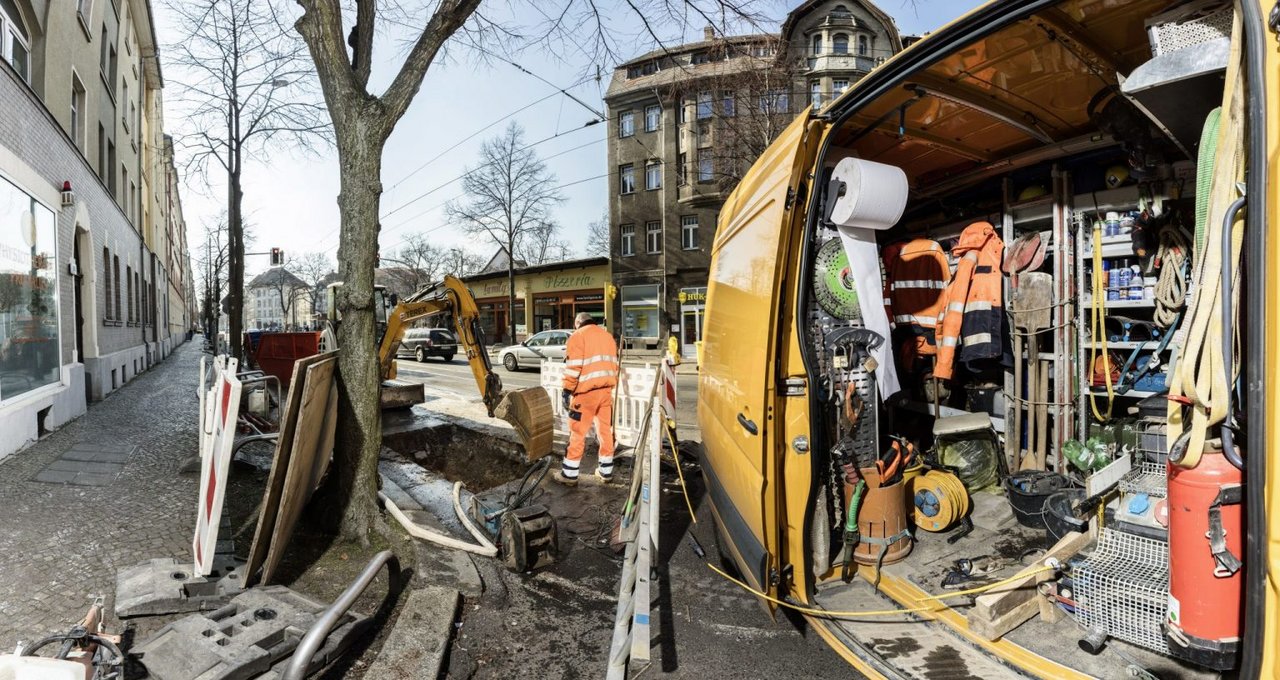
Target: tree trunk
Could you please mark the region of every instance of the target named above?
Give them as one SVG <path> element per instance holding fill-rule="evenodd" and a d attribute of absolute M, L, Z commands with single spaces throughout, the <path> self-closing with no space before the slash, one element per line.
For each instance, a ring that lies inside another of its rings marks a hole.
<path fill-rule="evenodd" d="M 339 273 L 344 284 L 338 291 L 336 306 L 343 318 L 338 331 L 339 358 L 338 385 L 338 428 L 335 453 L 330 524 L 345 538 L 366 545 L 376 512 L 377 465 L 381 443 L 380 376 L 375 344 L 374 274 L 378 251 L 381 156 L 384 142 L 366 127 L 356 126 L 354 130 L 339 128 L 340 192 L 341 237 L 338 255 Z"/>
<path fill-rule="evenodd" d="M 516 298 L 514 270 L 516 265 L 514 256 L 513 239 L 508 238 L 507 248 L 508 260 L 508 275 L 509 293 L 508 310 L 510 333 L 509 345 L 517 342 L 515 310 L 515 302 Z"/>
<path fill-rule="evenodd" d="M 228 295 L 229 335 L 228 342 L 230 355 L 238 359 L 242 359 L 241 339 L 243 334 L 244 257 L 241 177 L 238 169 L 234 169 L 228 173 L 228 194 L 229 198 L 228 213 L 228 238 L 229 278 Z"/>

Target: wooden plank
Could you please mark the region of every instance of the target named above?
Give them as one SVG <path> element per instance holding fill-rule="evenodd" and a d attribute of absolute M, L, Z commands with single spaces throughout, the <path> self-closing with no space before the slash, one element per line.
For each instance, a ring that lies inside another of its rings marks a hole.
<path fill-rule="evenodd" d="M 261 583 L 270 584 L 303 509 L 317 486 L 332 454 L 336 422 L 336 386 L 334 380 L 336 364 L 336 351 L 323 355 L 314 363 L 306 367 L 295 434 L 285 473 L 277 515 L 263 565 Z"/>
<path fill-rule="evenodd" d="M 1007 612 L 993 619 L 987 619 L 978 612 L 971 612 L 967 619 L 970 630 L 984 639 L 990 641 L 997 640 L 1026 621 L 1034 617 L 1039 610 L 1039 600 L 1044 598 L 1035 598 L 1023 602 Z"/>
<path fill-rule="evenodd" d="M 1087 533 L 1072 532 L 1061 539 L 1034 564 L 1025 568 L 1016 575 L 1013 580 L 976 598 L 969 617 L 976 615 L 988 621 L 995 621 L 1002 615 L 1014 610 L 1024 603 L 1033 600 L 1037 595 L 1038 576 L 1045 560 L 1052 558 L 1064 560 L 1074 555 L 1088 545 L 1091 539 Z"/>
<path fill-rule="evenodd" d="M 322 359 L 324 355 L 317 355 L 297 360 L 285 402 L 282 407 L 279 433 L 271 467 L 259 511 L 259 518 L 249 552 L 248 560 L 242 572 L 241 586 L 247 588 L 256 581 L 258 571 L 265 561 L 271 535 L 274 530 L 289 460 L 293 447 L 293 441 L 301 405 L 302 391 L 301 387 L 307 367 Z"/>

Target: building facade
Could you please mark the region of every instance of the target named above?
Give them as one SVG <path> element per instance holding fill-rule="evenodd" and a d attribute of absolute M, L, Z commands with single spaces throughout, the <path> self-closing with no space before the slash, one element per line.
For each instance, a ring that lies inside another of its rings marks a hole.
<path fill-rule="evenodd" d="M 244 306 L 244 329 L 252 330 L 288 331 L 310 329 L 314 324 L 312 294 L 306 283 L 283 267 L 277 265 L 254 277 L 246 287 Z"/>
<path fill-rule="evenodd" d="M 165 161 L 161 99 L 162 81 L 147 0 L 0 0 L 0 458 L 12 453 L 85 411 L 88 401 L 102 398 L 168 354 L 186 336 L 166 321 L 173 292 L 169 279 L 189 276 L 184 239 L 169 263 L 171 212 L 177 209 L 167 196 L 172 163 Z M 175 326 L 189 328 L 188 319 Z"/>
<path fill-rule="evenodd" d="M 516 331 L 515 342 L 521 342 L 531 335 L 544 330 L 572 328 L 574 316 L 582 312 L 590 313 L 608 329 L 617 332 L 607 303 L 610 283 L 610 264 L 608 258 L 596 257 L 516 268 L 515 273 L 516 301 L 515 305 Z M 509 280 L 504 259 L 502 267 L 489 267 L 477 274 L 462 277 L 462 281 L 469 287 L 480 310 L 480 323 L 488 343 L 495 345 L 510 344 Z"/>
<path fill-rule="evenodd" d="M 825 0 L 804 2 L 787 16 L 778 35 L 718 37 L 708 28 L 702 41 L 648 53 L 616 67 L 605 98 L 611 125 L 608 142 L 610 236 L 613 280 L 619 294 L 610 309 L 619 320 L 624 346 L 656 348 L 670 336 L 678 337 L 684 355 L 692 356 L 701 333 L 710 255 L 720 208 L 745 171 L 796 115 L 810 105 L 822 107 L 902 46 L 892 20 L 870 2 Z"/>

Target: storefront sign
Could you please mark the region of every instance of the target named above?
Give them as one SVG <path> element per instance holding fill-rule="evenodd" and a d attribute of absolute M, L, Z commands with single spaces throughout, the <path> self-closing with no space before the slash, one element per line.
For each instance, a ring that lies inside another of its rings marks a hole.
<path fill-rule="evenodd" d="M 679 291 L 678 295 L 678 299 L 681 304 L 705 304 L 706 300 L 706 288 L 684 288 Z"/>
<path fill-rule="evenodd" d="M 601 285 L 593 274 L 585 273 L 581 274 L 550 274 L 542 277 L 540 287 L 545 290 L 581 288 L 597 287 Z"/>
<path fill-rule="evenodd" d="M 510 290 L 509 281 L 505 280 L 500 280 L 486 281 L 473 286 L 474 295 L 478 297 L 487 297 L 501 295 L 508 295 Z"/>
<path fill-rule="evenodd" d="M 552 304 L 550 305 L 560 304 L 561 300 L 559 296 L 535 296 L 535 304 Z"/>
<path fill-rule="evenodd" d="M 580 294 L 574 296 L 574 302 L 578 303 L 587 302 L 600 302 L 604 300 L 604 296 L 603 293 L 598 293 L 594 294 Z"/>

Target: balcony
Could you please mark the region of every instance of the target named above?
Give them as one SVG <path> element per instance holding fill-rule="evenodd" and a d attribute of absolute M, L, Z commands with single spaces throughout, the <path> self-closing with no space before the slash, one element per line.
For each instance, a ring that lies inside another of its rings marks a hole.
<path fill-rule="evenodd" d="M 820 55 L 808 57 L 806 63 L 809 74 L 835 71 L 842 72 L 849 72 L 856 71 L 866 74 L 885 59 L 868 56 L 859 56 L 851 53 L 845 54 L 828 53 Z"/>

